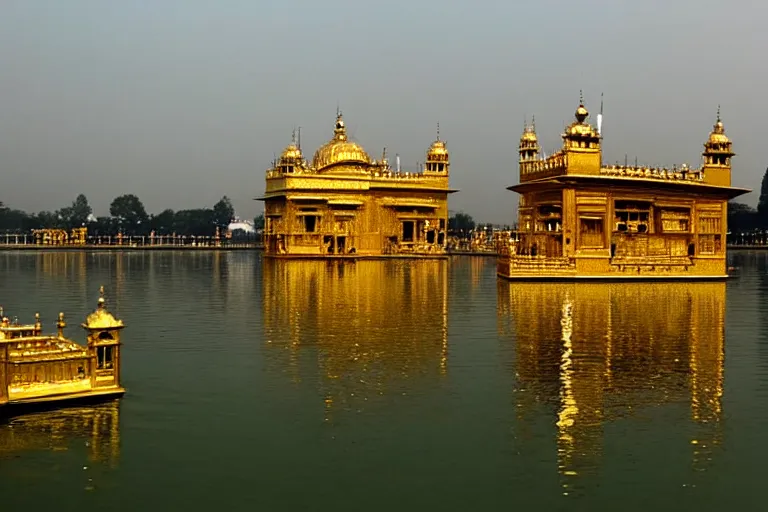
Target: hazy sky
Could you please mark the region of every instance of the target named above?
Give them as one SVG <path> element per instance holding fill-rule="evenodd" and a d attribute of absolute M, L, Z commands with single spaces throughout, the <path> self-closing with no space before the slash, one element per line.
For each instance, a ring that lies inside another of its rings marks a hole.
<path fill-rule="evenodd" d="M 212 206 L 223 194 L 232 198 L 237 214 L 249 218 L 260 212 L 265 170 L 289 141 L 294 126 L 302 126 L 302 145 L 307 157 L 331 136 L 338 101 L 352 136 L 377 158 L 385 145 L 391 156 L 399 152 L 403 168 L 414 168 L 435 136 L 437 121 L 451 153 L 451 186 L 462 190 L 451 197 L 450 210 L 464 210 L 479 220 L 511 224 L 517 196 L 504 188 L 517 182 L 517 145 L 524 117 L 534 114 L 540 139 L 547 152 L 559 146 L 563 124 L 572 120 L 581 88 L 589 111 L 597 115 L 601 92 L 605 92 L 604 161 L 628 160 L 660 165 L 699 162 L 702 145 L 714 123 L 718 102 L 728 135 L 735 141 L 734 185 L 757 189 L 768 161 L 765 121 L 768 117 L 766 64 L 768 1 L 750 1 L 511 1 L 390 0 L 385 2 L 326 0 L 144 0 L 0 0 L 0 201 L 24 210 L 58 209 L 85 192 L 97 215 L 106 215 L 112 198 L 129 192 L 138 195 L 149 211 Z M 756 193 L 744 199 L 754 204 Z"/>

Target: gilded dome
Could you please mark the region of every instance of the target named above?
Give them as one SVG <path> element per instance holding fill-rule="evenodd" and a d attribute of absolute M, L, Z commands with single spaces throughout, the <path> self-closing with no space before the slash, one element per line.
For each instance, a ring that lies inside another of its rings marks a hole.
<path fill-rule="evenodd" d="M 713 143 L 721 144 L 731 142 L 725 133 L 723 122 L 718 118 L 717 123 L 713 126 L 713 130 L 710 134 L 708 142 Z"/>
<path fill-rule="evenodd" d="M 291 144 L 287 146 L 284 150 L 281 155 L 281 160 L 300 160 L 302 157 L 301 151 L 295 143 L 291 143 Z"/>
<path fill-rule="evenodd" d="M 334 131 L 334 138 L 319 148 L 318 148 L 314 155 L 312 165 L 315 170 L 320 170 L 338 164 L 344 163 L 365 165 L 366 166 L 371 164 L 371 159 L 364 149 L 358 144 L 348 140 L 344 123 L 341 114 L 338 114 Z"/>
<path fill-rule="evenodd" d="M 427 152 L 427 159 L 436 159 L 447 158 L 448 154 L 447 148 L 445 142 L 438 139 L 433 142 Z"/>
<path fill-rule="evenodd" d="M 538 141 L 537 136 L 532 126 L 526 126 L 524 131 L 520 139 L 520 143 L 526 142 L 537 143 Z"/>
<path fill-rule="evenodd" d="M 122 320 L 117 319 L 110 313 L 105 308 L 104 290 L 103 285 L 100 289 L 100 297 L 98 301 L 97 309 L 87 317 L 85 323 L 82 325 L 87 329 L 99 329 L 120 328 L 124 327 Z"/>

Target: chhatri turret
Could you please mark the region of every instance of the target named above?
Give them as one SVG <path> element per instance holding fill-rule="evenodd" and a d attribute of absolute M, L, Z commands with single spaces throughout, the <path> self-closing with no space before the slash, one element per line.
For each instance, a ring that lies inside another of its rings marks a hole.
<path fill-rule="evenodd" d="M 532 161 L 537 159 L 540 151 L 537 135 L 535 129 L 535 117 L 533 117 L 530 126 L 526 121 L 524 124 L 524 130 L 520 139 L 519 148 L 520 162 Z"/>
<path fill-rule="evenodd" d="M 449 155 L 446 144 L 440 137 L 439 123 L 438 122 L 436 139 L 430 146 L 426 154 L 426 159 L 424 171 L 427 174 L 448 175 L 450 163 Z"/>
<path fill-rule="evenodd" d="M 725 129 L 720 117 L 720 108 L 718 107 L 716 123 L 715 123 L 707 141 L 704 145 L 703 160 L 702 170 L 704 171 L 705 179 L 710 184 L 721 186 L 731 186 L 731 158 L 736 155 L 732 150 L 732 143 L 725 133 Z"/>

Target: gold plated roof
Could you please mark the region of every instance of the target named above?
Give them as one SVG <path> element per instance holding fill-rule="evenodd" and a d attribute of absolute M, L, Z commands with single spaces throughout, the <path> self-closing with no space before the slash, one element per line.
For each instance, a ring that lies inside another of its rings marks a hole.
<path fill-rule="evenodd" d="M 281 155 L 281 159 L 286 160 L 300 160 L 302 156 L 301 151 L 295 143 L 291 143 L 286 147 Z"/>
<path fill-rule="evenodd" d="M 731 142 L 725 133 L 724 126 L 720 118 L 719 110 L 718 108 L 718 113 L 717 120 L 709 137 L 709 142 L 721 144 Z"/>
<path fill-rule="evenodd" d="M 117 319 L 110 313 L 105 308 L 104 290 L 103 285 L 100 289 L 100 297 L 98 301 L 97 309 L 87 317 L 86 322 L 82 325 L 87 329 L 123 328 L 124 326 L 122 320 Z"/>
<path fill-rule="evenodd" d="M 439 156 L 447 156 L 448 154 L 447 148 L 445 142 L 438 139 L 438 140 L 434 141 L 428 150 L 427 154 L 428 158 Z"/>
<path fill-rule="evenodd" d="M 371 159 L 364 149 L 358 144 L 348 140 L 346 129 L 341 113 L 340 112 L 337 116 L 333 139 L 317 149 L 313 158 L 312 167 L 316 170 L 321 170 L 340 163 L 355 164 L 367 166 L 371 164 Z"/>

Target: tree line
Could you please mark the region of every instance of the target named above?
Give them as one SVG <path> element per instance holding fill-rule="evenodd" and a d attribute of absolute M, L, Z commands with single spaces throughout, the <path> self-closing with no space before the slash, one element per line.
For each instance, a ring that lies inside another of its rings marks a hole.
<path fill-rule="evenodd" d="M 733 234 L 740 234 L 752 232 L 758 230 L 768 230 L 768 169 L 766 169 L 762 180 L 758 205 L 756 209 L 748 205 L 734 201 L 730 201 L 728 205 L 728 225 L 729 231 Z"/>
<path fill-rule="evenodd" d="M 0 232 L 15 233 L 28 233 L 34 229 L 69 229 L 87 227 L 89 235 L 100 236 L 114 236 L 120 233 L 129 236 L 148 235 L 153 232 L 157 235 L 202 236 L 213 236 L 218 228 L 222 235 L 234 218 L 234 209 L 229 198 L 225 196 L 211 208 L 203 208 L 180 210 L 167 209 L 157 214 L 148 214 L 141 200 L 135 194 L 127 194 L 116 197 L 111 203 L 108 216 L 93 218 L 92 209 L 85 195 L 80 193 L 71 205 L 55 211 L 42 211 L 35 214 L 9 208 L 0 201 Z M 263 216 L 260 222 L 263 226 Z"/>

